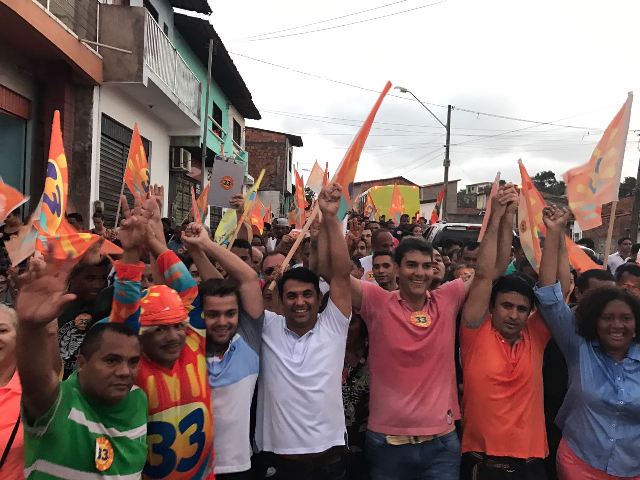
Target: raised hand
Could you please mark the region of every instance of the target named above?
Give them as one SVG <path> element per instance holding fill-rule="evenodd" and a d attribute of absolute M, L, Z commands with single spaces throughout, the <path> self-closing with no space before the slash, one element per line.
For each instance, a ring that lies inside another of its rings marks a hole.
<path fill-rule="evenodd" d="M 151 195 L 142 202 L 142 214 L 147 220 L 148 224 L 146 241 L 150 251 L 155 252 L 167 250 L 167 248 L 163 225 L 161 219 L 161 200 L 159 195 Z M 163 192 L 163 187 L 155 185 L 149 192 Z"/>
<path fill-rule="evenodd" d="M 555 205 L 544 207 L 543 212 L 543 221 L 548 230 L 556 232 L 563 232 L 565 229 L 570 216 L 569 212 L 566 208 L 562 208 Z"/>
<path fill-rule="evenodd" d="M 236 194 L 231 198 L 230 203 L 230 207 L 234 209 L 241 215 L 244 211 L 244 199 L 243 195 L 239 194 Z"/>
<path fill-rule="evenodd" d="M 33 257 L 29 262 L 28 270 L 18 278 L 21 286 L 16 305 L 16 310 L 20 323 L 35 325 L 45 325 L 59 316 L 67 305 L 77 297 L 73 294 L 67 294 L 66 289 L 68 277 L 73 267 L 73 262 L 65 261 L 55 261 L 51 258 L 47 258 L 48 264 L 45 259 Z"/>
<path fill-rule="evenodd" d="M 148 232 L 148 219 L 144 216 L 142 208 L 137 200 L 133 210 L 130 209 L 126 197 L 122 195 L 121 200 L 121 206 L 124 218 L 121 226 L 118 232 L 118 238 L 122 244 L 122 248 L 126 251 L 140 251 L 146 243 L 146 239 Z"/>
<path fill-rule="evenodd" d="M 189 251 L 192 249 L 197 248 L 201 250 L 204 250 L 211 240 L 208 233 L 202 224 L 194 222 L 189 224 L 182 234 L 182 242 Z"/>
<path fill-rule="evenodd" d="M 163 211 L 162 210 L 164 199 L 164 186 L 155 184 L 150 186 L 149 197 L 155 199 L 159 207 L 159 212 Z"/>
<path fill-rule="evenodd" d="M 337 216 L 340 205 L 342 193 L 342 187 L 336 183 L 331 183 L 322 189 L 318 199 L 319 207 L 323 215 Z"/>

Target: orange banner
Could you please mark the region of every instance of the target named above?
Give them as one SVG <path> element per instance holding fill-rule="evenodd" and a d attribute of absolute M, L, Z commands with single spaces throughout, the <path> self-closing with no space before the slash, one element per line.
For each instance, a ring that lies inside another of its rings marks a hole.
<path fill-rule="evenodd" d="M 387 82 L 372 109 L 358 132 L 353 140 L 333 178 L 333 182 L 340 184 L 343 188 L 341 204 L 338 215 L 338 219 L 343 219 L 351 209 L 355 199 L 353 189 L 353 185 L 360 157 L 374 120 L 384 98 L 392 86 L 390 82 Z"/>
<path fill-rule="evenodd" d="M 396 222 L 397 226 L 400 222 L 400 218 L 405 212 L 405 208 L 404 199 L 396 183 L 394 186 L 392 193 L 390 211 L 389 209 L 388 217 Z"/>
<path fill-rule="evenodd" d="M 306 199 L 304 189 L 304 185 L 303 178 L 299 175 L 298 171 L 294 169 L 295 179 L 296 196 L 295 201 L 297 210 L 296 215 L 295 224 L 297 228 L 301 229 L 304 224 L 304 215 L 306 203 Z"/>
<path fill-rule="evenodd" d="M 262 236 L 264 229 L 264 217 L 266 210 L 263 204 L 257 195 L 254 202 L 249 216 L 251 224 L 256 227 Z"/>
<path fill-rule="evenodd" d="M 583 230 L 588 230 L 602 225 L 601 208 L 603 204 L 618 200 L 620 179 L 629 126 L 631 107 L 633 99 L 632 93 L 629 92 L 627 100 L 607 128 L 592 154 L 588 163 L 565 172 L 564 177 L 569 205 L 578 223 Z"/>
<path fill-rule="evenodd" d="M 137 122 L 134 125 L 124 178 L 125 183 L 132 194 L 136 197 L 141 199 L 145 197 L 149 190 L 149 169 L 146 155 L 138 129 Z"/>
<path fill-rule="evenodd" d="M 0 179 L 0 222 L 3 222 L 10 213 L 30 199 L 24 195 L 12 187 L 6 184 Z"/>

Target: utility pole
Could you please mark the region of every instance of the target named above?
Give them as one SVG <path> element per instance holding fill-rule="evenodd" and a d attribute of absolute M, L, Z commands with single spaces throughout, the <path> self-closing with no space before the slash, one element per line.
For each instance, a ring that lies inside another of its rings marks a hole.
<path fill-rule="evenodd" d="M 206 170 L 206 163 L 207 141 L 209 126 L 208 128 L 209 120 L 209 105 L 210 91 L 211 77 L 212 59 L 214 48 L 214 39 L 210 37 L 208 48 L 207 82 L 206 88 L 205 99 L 204 121 L 203 122 L 204 129 L 202 137 L 202 152 L 201 156 L 202 176 L 202 187 L 201 191 L 204 191 L 207 179 Z"/>
<path fill-rule="evenodd" d="M 449 170 L 450 164 L 450 143 L 451 121 L 451 116 L 452 106 L 448 105 L 447 115 L 446 130 L 445 157 L 443 164 L 444 168 L 444 195 L 441 207 L 440 218 L 446 221 L 447 209 L 448 181 Z M 639 174 L 640 176 L 640 169 Z"/>
<path fill-rule="evenodd" d="M 639 218 L 640 214 L 640 160 L 639 162 L 638 169 L 635 186 L 633 190 L 634 199 L 631 217 L 630 234 L 629 236 L 632 238 L 633 243 L 637 243 L 638 239 Z M 640 151 L 640 143 L 638 148 Z"/>

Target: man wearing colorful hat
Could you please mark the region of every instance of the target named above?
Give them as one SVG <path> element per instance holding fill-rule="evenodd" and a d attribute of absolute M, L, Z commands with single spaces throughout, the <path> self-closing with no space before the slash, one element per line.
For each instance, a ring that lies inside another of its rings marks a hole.
<path fill-rule="evenodd" d="M 148 396 L 149 419 L 148 424 L 148 458 L 143 474 L 147 479 L 205 479 L 214 478 L 211 467 L 213 455 L 213 421 L 211 407 L 211 396 L 207 381 L 205 326 L 200 315 L 189 316 L 192 303 L 198 293 L 197 285 L 186 267 L 166 245 L 155 200 L 149 199 L 144 202 L 143 208 L 138 207 L 132 212 L 124 205 L 125 219 L 119 235 L 124 251 L 123 258 L 115 263 L 116 279 L 110 322 L 122 322 L 139 331 L 143 350 L 136 383 Z M 149 249 L 166 284 L 153 286 L 141 293 L 140 281 L 144 265 L 139 261 L 141 250 L 145 247 Z"/>

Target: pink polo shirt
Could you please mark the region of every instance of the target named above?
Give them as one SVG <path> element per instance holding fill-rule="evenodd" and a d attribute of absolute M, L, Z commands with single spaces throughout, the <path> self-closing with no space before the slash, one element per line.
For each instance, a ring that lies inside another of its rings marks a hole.
<path fill-rule="evenodd" d="M 0 456 L 7 445 L 17 419 L 20 414 L 20 402 L 22 389 L 17 369 L 9 382 L 0 388 Z M 23 427 L 21 423 L 9 453 L 0 473 L 0 477 L 4 480 L 18 480 L 24 478 L 24 442 Z"/>
<path fill-rule="evenodd" d="M 360 313 L 369 330 L 370 402 L 369 430 L 390 435 L 432 435 L 442 433 L 452 428 L 454 420 L 460 418 L 454 360 L 456 317 L 465 299 L 465 288 L 461 279 L 446 283 L 432 292 L 427 292 L 423 309 L 414 313 L 400 296 L 399 291 L 389 292 L 374 284 L 362 282 L 362 302 Z"/>

